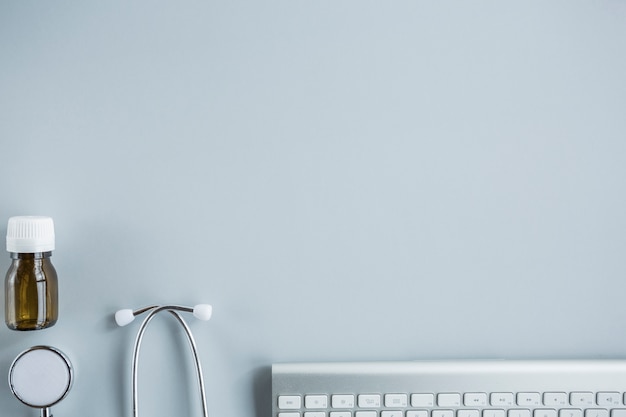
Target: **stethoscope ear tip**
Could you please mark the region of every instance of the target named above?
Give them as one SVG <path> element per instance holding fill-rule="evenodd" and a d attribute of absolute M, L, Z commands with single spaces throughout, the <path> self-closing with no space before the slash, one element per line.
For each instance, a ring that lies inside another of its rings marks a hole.
<path fill-rule="evenodd" d="M 115 320 L 118 326 L 122 327 L 127 325 L 133 321 L 135 317 L 132 309 L 122 309 L 118 310 L 115 314 Z"/>
<path fill-rule="evenodd" d="M 199 304 L 193 307 L 193 314 L 197 319 L 205 321 L 211 320 L 210 319 L 212 315 L 212 306 L 208 304 Z"/>

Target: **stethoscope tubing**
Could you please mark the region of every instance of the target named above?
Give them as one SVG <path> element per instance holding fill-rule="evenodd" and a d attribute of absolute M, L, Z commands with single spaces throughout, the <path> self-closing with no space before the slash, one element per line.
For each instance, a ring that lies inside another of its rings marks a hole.
<path fill-rule="evenodd" d="M 204 417 L 208 417 L 208 412 L 203 375 L 196 344 L 191 331 L 187 323 L 177 311 L 189 312 L 193 312 L 193 308 L 184 306 L 174 305 L 165 305 L 163 306 L 154 306 L 146 307 L 136 311 L 135 315 L 151 310 L 147 317 L 143 321 L 138 331 L 134 345 L 132 367 L 132 390 L 133 416 L 138 417 L 138 369 L 139 353 L 144 333 L 148 325 L 157 314 L 163 311 L 166 311 L 173 315 L 183 328 L 187 337 L 194 359 Z"/>

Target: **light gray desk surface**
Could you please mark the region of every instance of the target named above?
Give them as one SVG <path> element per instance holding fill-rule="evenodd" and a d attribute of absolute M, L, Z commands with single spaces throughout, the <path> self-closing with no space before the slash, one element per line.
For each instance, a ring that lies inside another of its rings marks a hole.
<path fill-rule="evenodd" d="M 40 343 L 60 347 L 76 365 L 76 382 L 68 397 L 53 410 L 56 416 L 130 416 L 129 360 L 137 324 L 119 330 L 112 322 L 114 311 L 155 303 L 214 304 L 212 322 L 191 324 L 201 350 L 210 410 L 214 417 L 269 417 L 269 367 L 272 362 L 452 358 L 567 358 L 624 357 L 626 347 L 626 105 L 626 3 L 620 1 L 327 1 L 0 1 L 0 234 L 5 235 L 8 216 L 27 214 L 51 215 L 55 220 L 58 246 L 52 258 L 60 275 L 60 320 L 55 328 L 30 334 L 0 329 L 0 369 L 6 369 L 21 350 Z M 184 339 L 171 320 L 161 319 L 149 330 L 140 366 L 141 415 L 192 415 L 198 402 Z M 0 386 L 0 410 L 14 417 L 34 415 Z M 0 269 L 8 269 L 9 255 L 0 257 Z"/>

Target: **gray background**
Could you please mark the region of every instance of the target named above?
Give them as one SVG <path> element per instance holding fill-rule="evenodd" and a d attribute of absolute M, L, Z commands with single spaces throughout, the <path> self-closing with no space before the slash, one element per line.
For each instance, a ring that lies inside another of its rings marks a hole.
<path fill-rule="evenodd" d="M 111 318 L 117 309 L 157 303 L 214 304 L 213 321 L 191 323 L 202 353 L 211 415 L 269 417 L 269 365 L 275 361 L 402 360 L 438 358 L 625 357 L 626 347 L 626 135 L 626 2 L 622 1 L 302 1 L 10 1 L 0 1 L 0 233 L 4 237 L 8 216 L 28 214 L 51 215 L 55 220 L 58 246 L 52 258 L 60 276 L 60 320 L 54 328 L 29 334 L 0 329 L 0 367 L 3 373 L 21 350 L 40 343 L 58 346 L 75 362 L 77 379 L 71 394 L 53 410 L 57 416 L 130 416 L 129 359 L 138 324 L 116 329 Z M 156 320 L 146 336 L 140 371 L 142 415 L 200 415 L 184 338 L 170 318 Z M 35 416 L 38 412 L 24 407 L 0 384 L 2 416 Z M 9 268 L 9 256 L 0 256 L 0 270 Z"/>

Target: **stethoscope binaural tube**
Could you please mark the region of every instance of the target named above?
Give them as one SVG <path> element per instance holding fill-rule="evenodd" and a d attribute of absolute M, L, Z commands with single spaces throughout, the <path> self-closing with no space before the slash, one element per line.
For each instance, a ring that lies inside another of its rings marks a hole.
<path fill-rule="evenodd" d="M 156 315 L 163 311 L 166 311 L 173 315 L 183 328 L 188 339 L 195 363 L 203 412 L 203 417 L 208 417 L 208 411 L 203 376 L 196 344 L 190 329 L 186 322 L 178 312 L 180 311 L 193 313 L 195 317 L 201 320 L 209 320 L 212 313 L 211 305 L 201 304 L 192 308 L 178 305 L 151 306 L 142 308 L 135 311 L 129 310 L 120 310 L 116 313 L 115 318 L 118 325 L 123 326 L 131 322 L 135 316 L 147 311 L 151 311 L 142 322 L 137 334 L 133 350 L 132 371 L 132 390 L 133 416 L 138 417 L 138 369 L 139 353 L 143 336 L 148 325 Z"/>

